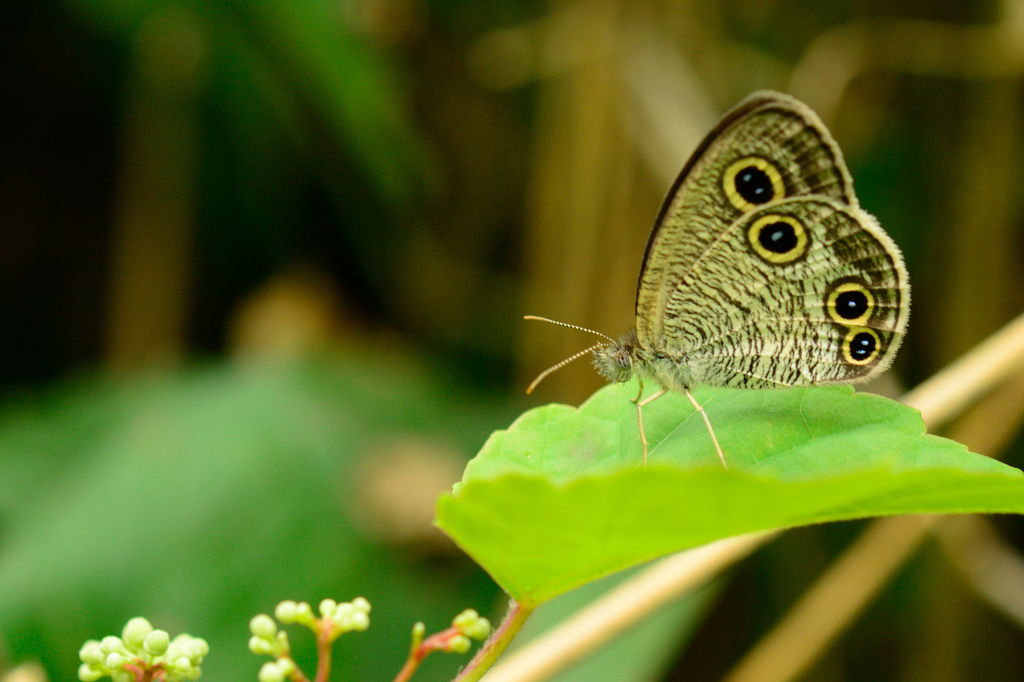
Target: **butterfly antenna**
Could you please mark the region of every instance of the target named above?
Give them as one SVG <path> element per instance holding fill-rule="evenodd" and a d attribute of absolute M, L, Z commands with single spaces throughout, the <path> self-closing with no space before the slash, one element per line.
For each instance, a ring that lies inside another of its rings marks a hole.
<path fill-rule="evenodd" d="M 531 382 L 526 391 L 527 394 L 531 394 L 538 384 L 547 376 L 575 360 L 592 351 L 602 346 L 602 343 L 598 343 L 577 353 L 542 372 Z M 537 319 L 544 319 L 542 318 L 534 318 Z"/>
<path fill-rule="evenodd" d="M 591 333 L 602 337 L 609 341 L 613 341 L 615 340 L 599 332 L 586 328 L 568 323 L 557 321 L 542 317 L 530 315 L 526 315 L 523 319 L 530 320 L 544 321 L 546 322 Z"/>

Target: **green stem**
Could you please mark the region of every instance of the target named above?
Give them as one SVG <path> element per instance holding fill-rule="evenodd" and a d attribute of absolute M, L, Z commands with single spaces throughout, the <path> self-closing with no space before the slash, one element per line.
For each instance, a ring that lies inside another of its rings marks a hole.
<path fill-rule="evenodd" d="M 484 643 L 470 662 L 462 669 L 453 682 L 476 682 L 489 670 L 511 642 L 533 611 L 534 607 L 521 604 L 514 600 L 510 600 L 510 607 L 507 614 L 499 626 Z"/>

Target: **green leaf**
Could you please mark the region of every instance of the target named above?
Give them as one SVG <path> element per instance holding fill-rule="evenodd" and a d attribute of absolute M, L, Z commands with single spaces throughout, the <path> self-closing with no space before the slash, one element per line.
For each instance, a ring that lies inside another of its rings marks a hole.
<path fill-rule="evenodd" d="M 695 392 L 715 428 L 731 469 L 720 466 L 703 422 L 685 397 L 669 394 L 644 408 L 645 430 L 651 445 L 648 467 L 643 467 L 635 404 L 636 384 L 606 386 L 578 409 L 551 404 L 525 412 L 507 431 L 495 432 L 467 468 L 462 482 L 439 502 L 437 524 L 521 603 L 538 604 L 586 582 L 663 555 L 741 533 L 837 520 L 910 513 L 1024 512 L 1024 473 L 967 450 L 963 445 L 927 434 L 918 411 L 887 399 L 841 387 L 752 391 L 704 388 Z"/>

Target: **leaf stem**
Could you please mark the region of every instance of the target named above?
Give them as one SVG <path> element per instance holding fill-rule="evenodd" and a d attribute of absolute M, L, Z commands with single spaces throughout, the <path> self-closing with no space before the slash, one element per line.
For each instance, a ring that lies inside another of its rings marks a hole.
<path fill-rule="evenodd" d="M 504 651 L 532 613 L 535 607 L 522 604 L 510 598 L 509 610 L 502 622 L 480 648 L 465 668 L 464 667 L 452 682 L 476 682 L 486 673 Z"/>

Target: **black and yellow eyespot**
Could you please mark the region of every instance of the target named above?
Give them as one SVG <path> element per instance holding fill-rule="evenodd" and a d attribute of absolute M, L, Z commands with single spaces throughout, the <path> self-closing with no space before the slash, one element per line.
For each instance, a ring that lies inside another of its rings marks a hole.
<path fill-rule="evenodd" d="M 785 186 L 779 170 L 768 161 L 759 157 L 746 157 L 731 164 L 726 170 L 723 177 L 723 188 L 730 202 L 738 209 L 745 212 L 771 201 L 785 198 Z"/>
<path fill-rule="evenodd" d="M 853 327 L 847 333 L 843 341 L 842 348 L 843 358 L 851 364 L 861 366 L 866 365 L 875 360 L 881 351 L 882 345 L 880 338 L 874 330 L 864 327 Z"/>
<path fill-rule="evenodd" d="M 826 309 L 831 319 L 838 323 L 848 326 L 855 325 L 863 325 L 870 319 L 875 308 L 874 296 L 864 285 L 858 282 L 846 282 L 835 288 L 828 296 L 826 303 Z"/>
<path fill-rule="evenodd" d="M 757 219 L 748 230 L 748 239 L 755 252 L 764 260 L 773 264 L 784 264 L 792 262 L 804 255 L 808 246 L 808 235 L 802 224 L 795 217 L 771 214 Z"/>

